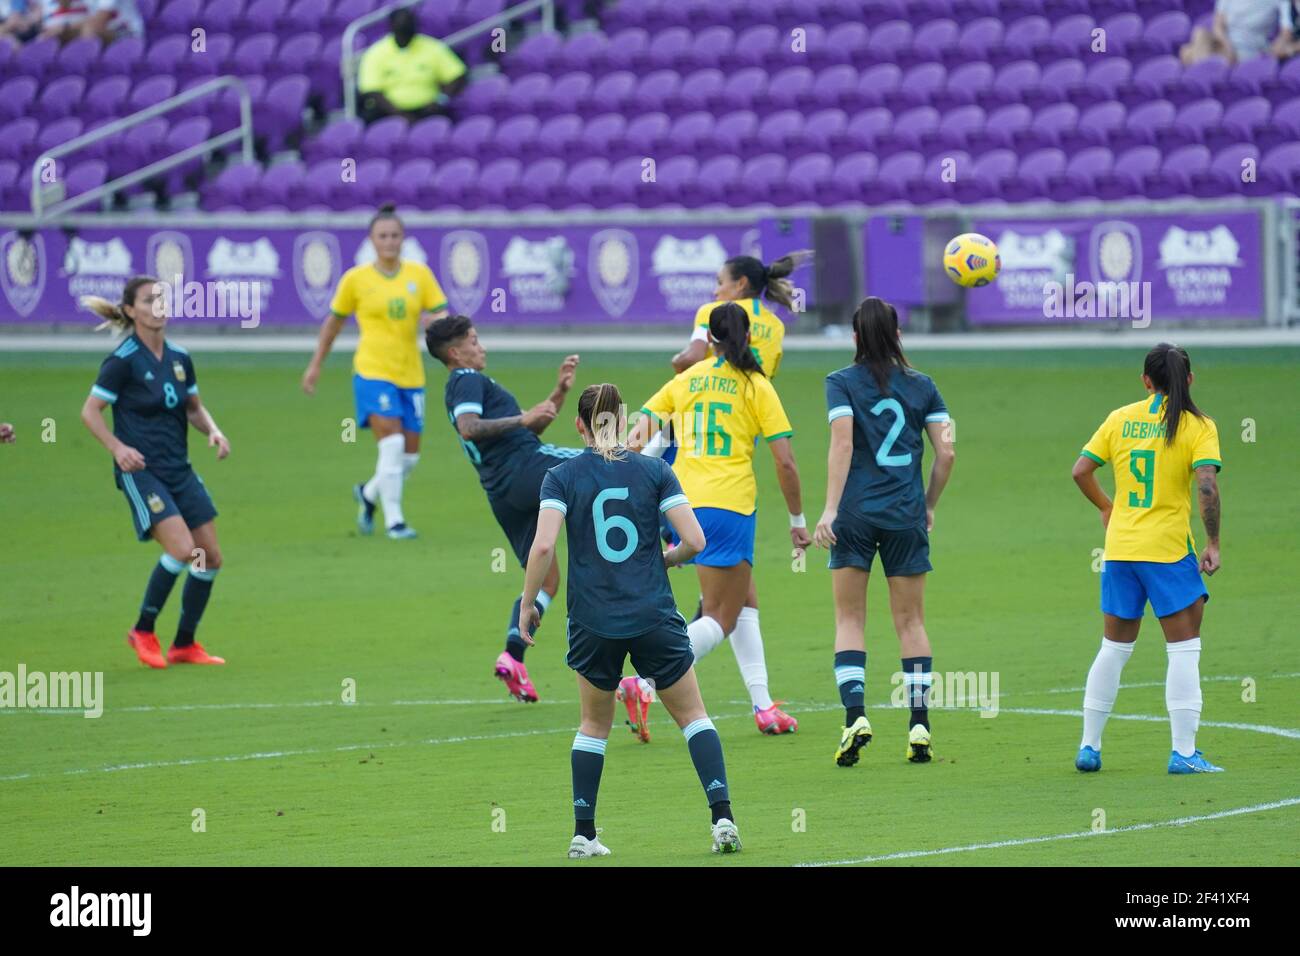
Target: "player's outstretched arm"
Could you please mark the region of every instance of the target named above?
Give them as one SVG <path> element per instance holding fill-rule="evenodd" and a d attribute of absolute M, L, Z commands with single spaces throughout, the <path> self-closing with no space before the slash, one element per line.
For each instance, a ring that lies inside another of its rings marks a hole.
<path fill-rule="evenodd" d="M 676 567 L 698 555 L 705 549 L 707 541 L 692 507 L 687 502 L 671 508 L 664 514 L 679 539 L 679 544 L 663 553 L 666 567 Z"/>
<path fill-rule="evenodd" d="M 692 339 L 685 348 L 672 357 L 671 362 L 674 372 L 679 373 L 705 359 L 708 353 L 708 342 L 703 339 Z"/>
<path fill-rule="evenodd" d="M 1220 567 L 1219 541 L 1221 512 L 1221 504 L 1219 490 L 1217 486 L 1216 467 L 1212 465 L 1203 465 L 1195 469 L 1197 482 L 1200 511 L 1206 532 L 1207 542 L 1200 559 L 1200 570 L 1207 575 L 1213 575 Z"/>
<path fill-rule="evenodd" d="M 218 460 L 224 459 L 230 452 L 230 445 L 228 440 L 221 431 L 197 394 L 193 394 L 187 398 L 186 407 L 187 418 L 191 426 L 209 438 L 208 447 L 216 447 Z"/>
<path fill-rule="evenodd" d="M 580 359 L 579 355 L 571 354 L 564 359 L 559 368 L 557 378 L 557 385 L 548 398 L 555 408 L 557 414 L 563 405 L 565 398 L 572 387 L 576 376 L 576 368 Z"/>
<path fill-rule="evenodd" d="M 1086 498 L 1096 506 L 1100 512 L 1103 528 L 1107 527 L 1111 513 L 1112 501 L 1105 493 L 1096 478 L 1095 473 L 1100 466 L 1098 462 L 1082 454 L 1073 465 L 1072 477 Z"/>
<path fill-rule="evenodd" d="M 81 412 L 81 420 L 96 439 L 110 452 L 118 466 L 123 472 L 132 473 L 142 470 L 146 465 L 144 457 L 138 450 L 123 443 L 108 429 L 103 417 L 103 410 L 108 407 L 108 403 L 94 395 L 89 395 L 84 403 Z"/>
<path fill-rule="evenodd" d="M 314 393 L 324 360 L 330 353 L 332 346 L 346 319 L 332 313 L 322 321 L 316 347 L 302 378 L 302 388 L 309 396 Z"/>
<path fill-rule="evenodd" d="M 838 509 L 851 465 L 853 442 L 852 432 L 853 420 L 851 416 L 840 416 L 831 423 L 831 440 L 828 455 L 826 505 L 814 531 L 813 540 L 819 547 L 828 548 L 837 542 L 832 527 L 838 515 Z"/>
<path fill-rule="evenodd" d="M 933 530 L 935 510 L 940 497 L 950 477 L 955 461 L 955 450 L 949 421 L 943 422 L 930 422 L 926 424 L 926 431 L 935 453 L 926 494 L 927 522 L 927 532 Z"/>
<path fill-rule="evenodd" d="M 789 512 L 791 523 L 790 531 L 792 543 L 799 549 L 805 549 L 812 541 L 807 531 L 803 513 L 800 481 L 797 466 L 789 437 L 781 437 L 768 443 L 774 458 L 778 481 Z"/>
<path fill-rule="evenodd" d="M 541 622 L 535 606 L 535 601 L 550 570 L 555 556 L 555 546 L 564 518 L 563 512 L 552 508 L 543 507 L 539 512 L 537 528 L 527 564 L 518 628 L 522 640 L 529 645 L 535 644 L 531 634 Z"/>

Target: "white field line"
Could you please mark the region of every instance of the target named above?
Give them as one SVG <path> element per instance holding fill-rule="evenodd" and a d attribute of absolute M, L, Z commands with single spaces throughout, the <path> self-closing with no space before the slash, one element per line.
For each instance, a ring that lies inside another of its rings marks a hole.
<path fill-rule="evenodd" d="M 1300 797 L 1291 797 L 1276 801 L 1199 815 L 1182 817 L 1169 820 L 1127 825 L 1099 831 L 1086 830 L 1036 837 L 1009 839 L 991 842 L 924 850 L 914 850 L 842 860 L 795 864 L 804 867 L 841 866 L 930 857 L 990 849 L 996 849 L 1144 831 L 1183 826 L 1220 819 L 1268 811 L 1300 805 Z"/>

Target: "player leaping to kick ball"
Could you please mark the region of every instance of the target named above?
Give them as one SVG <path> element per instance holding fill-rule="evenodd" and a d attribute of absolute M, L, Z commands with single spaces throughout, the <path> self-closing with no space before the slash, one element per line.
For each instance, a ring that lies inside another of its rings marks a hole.
<path fill-rule="evenodd" d="M 469 317 L 458 315 L 432 322 L 426 332 L 427 351 L 448 368 L 449 376 L 445 391 L 446 410 L 464 451 L 477 472 L 491 508 L 522 568 L 526 563 L 536 530 L 538 493 L 547 470 L 563 460 L 582 454 L 580 449 L 559 448 L 541 442 L 538 436 L 554 421 L 573 383 L 579 355 L 568 355 L 560 365 L 556 387 L 547 399 L 523 413 L 512 393 L 484 374 L 487 354 Z M 524 665 L 525 644 L 517 628 L 522 595 L 514 603 L 509 620 L 505 649 L 497 658 L 494 674 L 504 682 L 510 694 L 522 702 L 536 702 L 539 698 Z M 552 567 L 535 602 L 540 620 L 560 586 L 558 568 Z"/>

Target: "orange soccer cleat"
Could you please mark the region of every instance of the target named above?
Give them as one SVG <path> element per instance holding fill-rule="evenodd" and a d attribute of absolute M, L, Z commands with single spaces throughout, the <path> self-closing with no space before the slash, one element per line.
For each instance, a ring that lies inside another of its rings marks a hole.
<path fill-rule="evenodd" d="M 197 641 L 187 646 L 177 646 L 173 644 L 167 652 L 167 662 L 172 663 L 207 664 L 218 665 L 224 664 L 226 659 L 208 654 Z"/>
<path fill-rule="evenodd" d="M 156 634 L 133 629 L 128 632 L 126 641 L 132 647 L 141 663 L 152 668 L 165 669 L 167 664 L 163 657 Z"/>

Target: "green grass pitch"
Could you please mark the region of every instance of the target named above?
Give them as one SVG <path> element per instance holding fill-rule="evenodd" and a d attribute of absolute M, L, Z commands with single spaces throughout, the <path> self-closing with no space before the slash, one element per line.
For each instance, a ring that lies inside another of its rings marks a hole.
<path fill-rule="evenodd" d="M 195 354 L 204 398 L 233 443 L 233 456 L 219 464 L 195 433 L 190 454 L 216 500 L 225 561 L 199 639 L 231 662 L 223 668 L 142 669 L 124 642 L 158 548 L 135 543 L 109 461 L 77 419 L 99 355 L 0 356 L 0 418 L 17 424 L 19 444 L 1 447 L 0 671 L 104 671 L 103 717 L 0 710 L 0 845 L 9 864 L 552 864 L 561 862 L 571 831 L 568 752 L 578 716 L 573 675 L 564 664 L 563 608 L 553 608 L 527 661 L 543 702 L 513 704 L 490 674 L 522 576 L 512 560 L 494 572 L 494 551 L 506 544 L 442 411 L 443 370 L 430 366 L 429 416 L 422 461 L 406 488 L 406 516 L 422 537 L 409 543 L 357 536 L 349 486 L 370 474 L 376 453 L 369 434 L 340 440 L 352 403 L 346 355 L 332 358 L 316 398 L 298 390 L 305 356 Z M 801 721 L 797 735 L 770 739 L 757 734 L 731 651 L 721 648 L 698 667 L 702 689 L 722 737 L 745 853 L 723 861 L 710 856 L 707 809 L 680 735 L 656 703 L 647 747 L 616 724 L 606 760 L 597 820 L 614 855 L 598 864 L 785 864 L 893 857 L 885 862 L 984 865 L 1294 864 L 1300 705 L 1295 646 L 1299 350 L 1195 350 L 1196 400 L 1218 421 L 1223 451 L 1223 569 L 1212 581 L 1204 631 L 1202 749 L 1229 772 L 1208 777 L 1168 777 L 1162 637 L 1148 616 L 1116 707 L 1107 731 L 1100 775 L 1074 772 L 1083 681 L 1101 635 L 1093 549 L 1102 546 L 1101 525 L 1068 476 L 1079 448 L 1110 409 L 1140 397 L 1141 349 L 1127 351 L 919 353 L 912 358 L 936 379 L 957 421 L 957 469 L 937 515 L 927 607 L 936 671 L 997 672 L 1001 699 L 992 719 L 973 709 L 932 711 L 937 760 L 921 767 L 904 762 L 906 712 L 887 707 L 899 657 L 879 572 L 870 583 L 867 699 L 876 737 L 853 770 L 832 765 L 842 717 L 832 673 L 832 611 L 824 551 L 794 569 L 769 454 L 759 448 L 758 586 L 772 690 Z M 821 379 L 849 354 L 790 353 L 777 384 L 792 420 L 809 522 L 823 506 L 827 432 Z M 666 379 L 666 357 L 586 354 L 578 385 L 612 379 L 635 408 Z M 493 353 L 488 369 L 527 405 L 546 397 L 559 356 Z M 575 445 L 572 399 L 545 439 Z M 694 608 L 694 575 L 672 574 L 681 607 Z M 179 588 L 158 623 L 165 642 L 175 629 Z M 344 681 L 355 681 L 356 704 L 342 703 Z"/>

